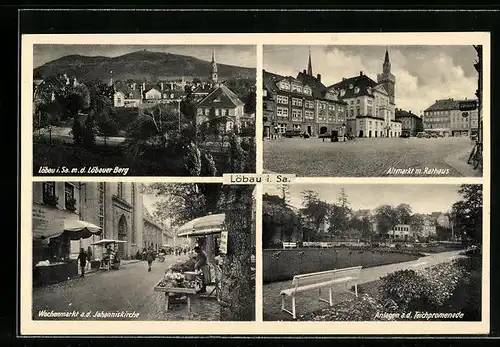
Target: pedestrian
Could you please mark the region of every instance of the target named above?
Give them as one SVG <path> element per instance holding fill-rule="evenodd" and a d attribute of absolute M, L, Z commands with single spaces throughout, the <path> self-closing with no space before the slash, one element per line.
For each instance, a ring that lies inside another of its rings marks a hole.
<path fill-rule="evenodd" d="M 78 257 L 77 260 L 79 261 L 80 265 L 81 273 L 80 277 L 84 277 L 86 264 L 87 260 L 87 254 L 84 250 L 84 248 L 80 248 L 80 252 Z"/>
<path fill-rule="evenodd" d="M 87 254 L 88 268 L 90 271 L 91 267 L 91 263 L 93 259 L 92 257 L 93 255 L 92 250 L 90 246 L 90 244 L 87 249 Z"/>
<path fill-rule="evenodd" d="M 152 267 L 152 263 L 154 259 L 153 249 L 152 251 L 151 247 L 146 253 L 146 258 L 148 265 L 148 272 L 151 272 Z"/>
<path fill-rule="evenodd" d="M 206 293 L 206 289 L 207 283 L 211 282 L 210 281 L 210 272 L 208 264 L 208 257 L 206 253 L 202 250 L 200 246 L 195 246 L 194 250 L 196 253 L 196 257 L 195 270 L 201 270 L 202 272 L 202 287 L 200 291 L 200 293 Z"/>

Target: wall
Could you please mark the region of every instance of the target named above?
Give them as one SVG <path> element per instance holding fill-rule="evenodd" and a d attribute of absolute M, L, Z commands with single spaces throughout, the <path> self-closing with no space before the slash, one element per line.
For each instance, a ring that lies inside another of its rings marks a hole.
<path fill-rule="evenodd" d="M 291 280 L 294 275 L 344 268 L 352 266 L 359 266 L 368 267 L 416 260 L 420 256 L 401 253 L 369 250 L 351 250 L 347 248 L 331 248 L 329 249 L 301 249 L 285 250 L 281 249 L 269 250 L 263 250 L 263 279 L 264 283 L 278 281 Z"/>

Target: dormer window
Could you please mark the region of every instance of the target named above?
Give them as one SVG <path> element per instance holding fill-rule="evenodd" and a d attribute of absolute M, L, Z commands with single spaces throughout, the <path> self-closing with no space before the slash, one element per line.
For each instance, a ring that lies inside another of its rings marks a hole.
<path fill-rule="evenodd" d="M 340 95 L 343 96 L 344 96 L 346 92 L 343 88 L 340 92 Z"/>
<path fill-rule="evenodd" d="M 218 103 L 222 100 L 220 98 L 216 98 L 212 101 L 215 103 Z"/>
<path fill-rule="evenodd" d="M 133 93 L 130 93 L 129 96 L 129 98 L 133 98 Z"/>
<path fill-rule="evenodd" d="M 278 86 L 279 86 L 279 89 L 286 90 L 290 90 L 290 84 L 287 82 L 283 81 L 281 82 L 280 82 Z"/>
<path fill-rule="evenodd" d="M 349 84 L 349 89 L 353 89 L 353 84 Z"/>
<path fill-rule="evenodd" d="M 367 87 L 367 91 L 370 95 L 372 92 L 372 88 L 371 87 Z"/>
<path fill-rule="evenodd" d="M 360 90 L 359 87 L 355 87 L 354 89 L 354 93 L 357 94 L 358 94 Z"/>
<path fill-rule="evenodd" d="M 310 95 L 312 94 L 312 92 L 311 88 L 307 87 L 304 87 L 303 90 L 305 94 Z"/>

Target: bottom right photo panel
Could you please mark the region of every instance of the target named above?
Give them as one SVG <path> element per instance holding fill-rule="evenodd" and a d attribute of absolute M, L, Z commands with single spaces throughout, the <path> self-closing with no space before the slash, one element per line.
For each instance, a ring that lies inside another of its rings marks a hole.
<path fill-rule="evenodd" d="M 262 230 L 263 317 L 266 321 L 481 321 L 482 294 L 483 190 L 481 184 L 313 184 L 263 185 Z"/>

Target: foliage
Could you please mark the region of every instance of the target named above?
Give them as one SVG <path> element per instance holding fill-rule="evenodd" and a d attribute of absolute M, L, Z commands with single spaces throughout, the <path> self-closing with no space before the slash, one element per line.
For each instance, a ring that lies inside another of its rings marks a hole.
<path fill-rule="evenodd" d="M 403 203 L 398 205 L 394 208 L 394 212 L 396 216 L 397 220 L 399 224 L 407 224 L 411 221 L 412 210 L 410 205 L 405 203 Z"/>
<path fill-rule="evenodd" d="M 396 212 L 392 206 L 388 205 L 382 205 L 377 207 L 375 211 L 375 220 L 376 220 L 379 233 L 382 237 L 385 237 L 391 229 L 392 229 L 394 225 L 398 224 L 398 217 Z"/>
<path fill-rule="evenodd" d="M 98 134 L 104 138 L 104 142 L 106 146 L 106 141 L 108 137 L 116 136 L 118 133 L 118 125 L 115 121 L 114 119 L 107 115 L 106 116 L 100 117 L 97 122 L 97 126 Z"/>
<path fill-rule="evenodd" d="M 173 272 L 179 272 L 181 273 L 189 271 L 194 271 L 196 262 L 196 258 L 194 257 L 189 257 L 186 259 L 181 259 L 174 263 L 169 266 L 167 271 L 169 270 Z"/>
<path fill-rule="evenodd" d="M 312 190 L 307 190 L 302 192 L 302 199 L 304 208 L 300 210 L 301 214 L 313 225 L 315 229 L 319 230 L 321 225 L 326 221 L 327 217 L 331 211 L 331 205 L 319 199 L 318 193 Z"/>
<path fill-rule="evenodd" d="M 263 200 L 263 227 L 262 231 L 263 239 L 263 248 L 269 248 L 273 243 L 273 237 L 278 229 L 280 232 L 279 236 L 281 240 L 289 240 L 293 233 L 301 230 L 301 225 L 299 217 L 294 211 L 285 204 L 278 198 L 273 198 L 269 201 Z"/>
<path fill-rule="evenodd" d="M 146 186 L 145 193 L 151 193 L 160 198 L 155 204 L 154 216 L 160 220 L 170 219 L 173 226 L 179 226 L 193 219 L 206 215 L 210 212 L 217 213 L 217 204 L 220 197 L 222 185 L 217 183 L 155 183 Z"/>
<path fill-rule="evenodd" d="M 483 206 L 482 195 L 482 185 L 475 185 L 465 184 L 460 187 L 458 192 L 462 195 L 462 199 L 453 204 L 451 213 L 452 219 L 456 233 L 472 240 L 477 243 L 481 243 L 482 239 L 482 210 Z"/>

